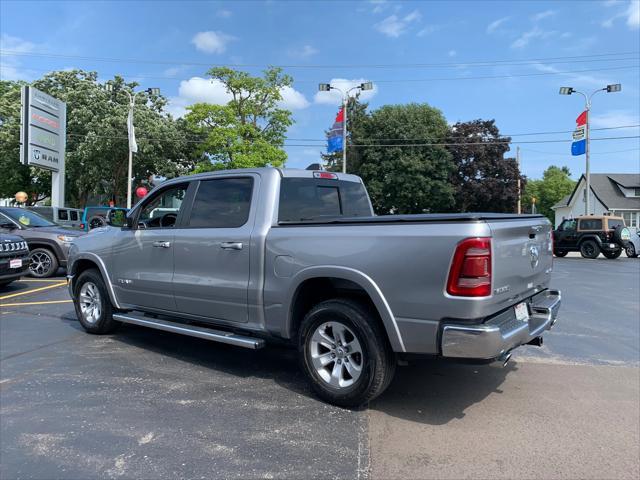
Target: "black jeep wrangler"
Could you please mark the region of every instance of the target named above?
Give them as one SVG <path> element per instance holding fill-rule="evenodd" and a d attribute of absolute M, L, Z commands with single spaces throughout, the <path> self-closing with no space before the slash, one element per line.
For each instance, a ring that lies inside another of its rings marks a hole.
<path fill-rule="evenodd" d="M 623 218 L 609 215 L 599 216 L 581 216 L 574 219 L 565 219 L 553 233 L 554 247 L 554 256 L 563 257 L 572 251 L 579 251 L 584 258 L 595 259 L 602 253 L 607 259 L 615 259 L 619 257 L 628 244 L 630 237 L 630 231 L 626 228 Z"/>

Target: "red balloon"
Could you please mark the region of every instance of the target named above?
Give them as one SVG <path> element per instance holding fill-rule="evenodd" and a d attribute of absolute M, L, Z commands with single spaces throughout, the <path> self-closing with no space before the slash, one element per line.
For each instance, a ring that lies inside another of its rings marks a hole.
<path fill-rule="evenodd" d="M 147 195 L 148 191 L 147 188 L 143 187 L 138 187 L 136 190 L 136 194 L 138 198 L 142 198 Z"/>

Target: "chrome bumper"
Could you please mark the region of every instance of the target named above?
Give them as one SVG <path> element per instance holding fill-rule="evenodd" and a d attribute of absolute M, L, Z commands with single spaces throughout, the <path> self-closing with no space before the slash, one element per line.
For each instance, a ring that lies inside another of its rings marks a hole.
<path fill-rule="evenodd" d="M 479 359 L 489 359 L 498 358 L 503 354 L 538 337 L 545 331 L 555 325 L 561 303 L 561 292 L 557 290 L 546 290 L 530 299 L 529 307 L 530 313 L 529 320 L 525 322 L 516 319 L 513 308 L 480 325 L 467 325 L 445 324 L 442 330 L 441 352 L 444 357 Z"/>

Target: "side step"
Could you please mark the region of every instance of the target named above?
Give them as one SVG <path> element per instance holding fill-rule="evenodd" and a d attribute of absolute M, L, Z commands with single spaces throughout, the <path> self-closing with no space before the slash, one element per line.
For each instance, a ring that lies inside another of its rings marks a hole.
<path fill-rule="evenodd" d="M 241 335 L 231 332 L 200 327 L 147 317 L 140 314 L 130 313 L 126 314 L 113 314 L 113 318 L 118 321 L 175 333 L 204 339 L 251 349 L 259 349 L 265 347 L 265 340 Z"/>

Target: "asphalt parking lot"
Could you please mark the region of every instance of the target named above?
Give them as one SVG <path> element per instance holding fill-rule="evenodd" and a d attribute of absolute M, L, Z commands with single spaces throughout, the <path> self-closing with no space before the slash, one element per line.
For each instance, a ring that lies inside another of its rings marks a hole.
<path fill-rule="evenodd" d="M 628 258 L 588 260 L 569 257 L 555 260 L 554 287 L 563 290 L 563 305 L 558 326 L 546 335 L 543 348 L 527 347 L 519 349 L 506 369 L 496 365 L 474 366 L 427 361 L 400 368 L 389 390 L 367 408 L 351 411 L 327 405 L 313 398 L 297 365 L 295 352 L 280 347 L 251 351 L 127 325 L 111 336 L 85 335 L 77 322 L 62 277 L 48 281 L 22 281 L 0 292 L 0 478 L 303 478 L 639 478 L 640 469 L 640 261 Z"/>

